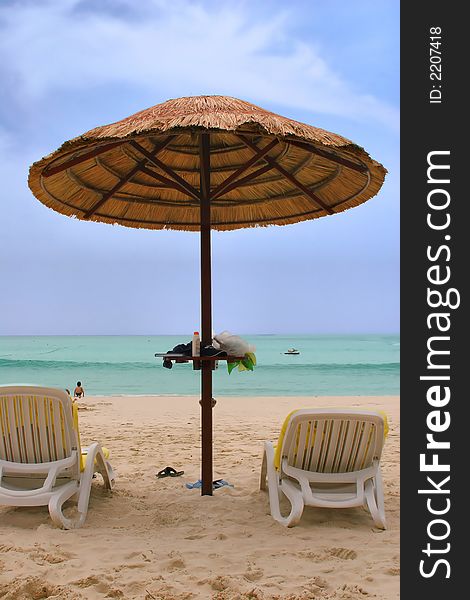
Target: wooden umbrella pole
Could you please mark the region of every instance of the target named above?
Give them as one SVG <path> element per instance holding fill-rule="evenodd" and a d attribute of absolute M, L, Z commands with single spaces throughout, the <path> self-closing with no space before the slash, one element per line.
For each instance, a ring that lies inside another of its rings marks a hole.
<path fill-rule="evenodd" d="M 210 200 L 210 134 L 201 132 L 199 143 L 200 169 L 200 185 L 201 251 L 201 348 L 212 343 L 211 270 L 211 223 Z M 201 421 L 202 471 L 201 476 L 202 482 L 201 495 L 212 495 L 212 483 L 213 479 L 212 462 L 212 368 L 211 361 L 201 361 Z"/>

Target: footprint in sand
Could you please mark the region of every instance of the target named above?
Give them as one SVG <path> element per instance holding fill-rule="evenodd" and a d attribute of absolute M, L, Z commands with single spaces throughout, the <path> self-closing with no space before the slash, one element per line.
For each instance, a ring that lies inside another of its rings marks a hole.
<path fill-rule="evenodd" d="M 192 516 L 180 509 L 171 507 L 165 507 L 160 510 L 157 516 L 152 518 L 151 521 L 152 527 L 153 525 L 164 526 L 172 526 L 178 523 L 182 523 L 190 519 Z"/>
<path fill-rule="evenodd" d="M 150 562 L 148 561 L 145 562 L 143 561 L 139 562 L 137 562 L 129 563 L 129 562 L 113 567 L 113 571 L 117 573 L 121 573 L 123 570 L 128 569 L 141 569 L 147 567 L 146 562 Z"/>
<path fill-rule="evenodd" d="M 123 598 L 125 597 L 123 591 L 118 588 L 110 588 L 106 595 L 107 598 Z"/>
<path fill-rule="evenodd" d="M 192 592 L 184 592 L 180 593 L 176 592 L 174 587 L 169 584 L 162 583 L 156 587 L 150 587 L 145 589 L 146 595 L 144 596 L 144 600 L 188 600 L 195 597 Z"/>
<path fill-rule="evenodd" d="M 74 554 L 64 551 L 59 549 L 47 550 L 41 547 L 37 547 L 32 550 L 29 554 L 29 558 L 39 565 L 50 564 L 58 564 L 75 558 Z"/>
<path fill-rule="evenodd" d="M 124 593 L 118 588 L 111 586 L 113 585 L 102 581 L 99 581 L 95 586 L 95 590 L 101 594 L 105 595 L 108 598 L 125 598 Z"/>
<path fill-rule="evenodd" d="M 328 599 L 337 600 L 364 600 L 365 597 L 370 598 L 376 597 L 376 595 L 369 592 L 363 588 L 357 585 L 344 584 L 335 590 L 332 595 L 327 596 Z"/>
<path fill-rule="evenodd" d="M 309 559 L 315 562 L 323 562 L 328 560 L 333 557 L 343 560 L 352 560 L 357 558 L 357 554 L 354 550 L 346 548 L 327 548 L 320 552 L 308 551 L 300 551 L 295 554 L 300 557 Z"/>
<path fill-rule="evenodd" d="M 330 556 L 344 560 L 352 560 L 357 558 L 357 554 L 354 550 L 345 548 L 331 548 L 326 551 L 330 554 Z"/>
<path fill-rule="evenodd" d="M 185 568 L 186 564 L 182 558 L 177 558 L 170 560 L 167 564 L 167 569 L 170 573 L 171 572 Z"/>
<path fill-rule="evenodd" d="M 71 584 L 81 588 L 86 588 L 95 585 L 99 585 L 100 581 L 98 577 L 94 575 L 93 575 L 77 580 L 73 581 Z"/>
<path fill-rule="evenodd" d="M 224 591 L 231 586 L 231 577 L 219 575 L 212 579 L 207 580 L 213 590 L 220 592 Z"/>
<path fill-rule="evenodd" d="M 264 571 L 262 569 L 256 568 L 251 568 L 249 567 L 247 571 L 243 574 L 244 578 L 251 582 L 257 581 L 261 579 L 264 575 Z"/>
<path fill-rule="evenodd" d="M 171 559 L 166 562 L 166 571 L 173 572 L 185 568 L 186 564 L 181 554 L 177 551 L 171 551 L 167 556 Z"/>
<path fill-rule="evenodd" d="M 153 550 L 150 550 L 146 552 L 131 552 L 131 553 L 124 556 L 124 558 L 128 561 L 132 559 L 140 559 L 144 561 L 145 562 L 151 562 L 151 557 L 150 559 L 149 554 L 153 554 Z"/>
<path fill-rule="evenodd" d="M 320 588 L 324 588 L 328 587 L 328 583 L 327 580 L 320 576 L 314 576 L 314 577 L 310 579 L 310 583 Z"/>

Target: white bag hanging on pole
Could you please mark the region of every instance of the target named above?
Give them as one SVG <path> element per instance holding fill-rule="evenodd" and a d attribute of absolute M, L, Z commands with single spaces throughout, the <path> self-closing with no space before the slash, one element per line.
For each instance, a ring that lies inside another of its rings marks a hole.
<path fill-rule="evenodd" d="M 247 353 L 254 353 L 256 349 L 254 346 L 249 344 L 244 340 L 238 336 L 234 335 L 228 331 L 224 331 L 214 336 L 213 340 L 220 348 L 222 350 L 233 356 L 243 356 Z"/>

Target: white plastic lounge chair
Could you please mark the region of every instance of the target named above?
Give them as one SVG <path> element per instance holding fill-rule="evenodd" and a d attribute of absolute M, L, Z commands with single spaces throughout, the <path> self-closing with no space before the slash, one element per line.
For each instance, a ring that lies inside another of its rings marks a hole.
<path fill-rule="evenodd" d="M 265 490 L 267 479 L 271 514 L 275 520 L 288 527 L 296 525 L 302 516 L 304 505 L 317 507 L 340 508 L 364 506 L 368 508 L 377 527 L 386 529 L 380 462 L 385 435 L 388 428 L 385 415 L 366 410 L 305 409 L 294 411 L 287 417 L 276 448 L 271 442 L 265 442 L 261 474 L 260 488 Z M 291 503 L 291 509 L 287 516 L 281 515 L 280 502 L 283 493 Z"/>
<path fill-rule="evenodd" d="M 78 528 L 84 524 L 87 513 L 93 475 L 96 471 L 101 474 L 106 488 L 112 489 L 114 482 L 113 472 L 100 445 L 96 442 L 81 450 L 78 426 L 78 409 L 66 392 L 59 389 L 37 386 L 16 385 L 12 386 L 0 386 L 0 505 L 17 506 L 38 506 L 47 505 L 53 522 L 66 529 Z M 73 496 L 77 501 L 78 516 L 68 519 L 63 513 L 62 508 L 65 502 Z"/>

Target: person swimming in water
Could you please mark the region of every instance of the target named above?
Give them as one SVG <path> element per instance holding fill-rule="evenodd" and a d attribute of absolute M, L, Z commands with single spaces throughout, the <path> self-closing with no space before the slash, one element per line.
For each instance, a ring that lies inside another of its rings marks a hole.
<path fill-rule="evenodd" d="M 76 398 L 80 398 L 84 397 L 85 393 L 81 383 L 82 382 L 78 381 L 74 391 L 74 397 Z"/>

